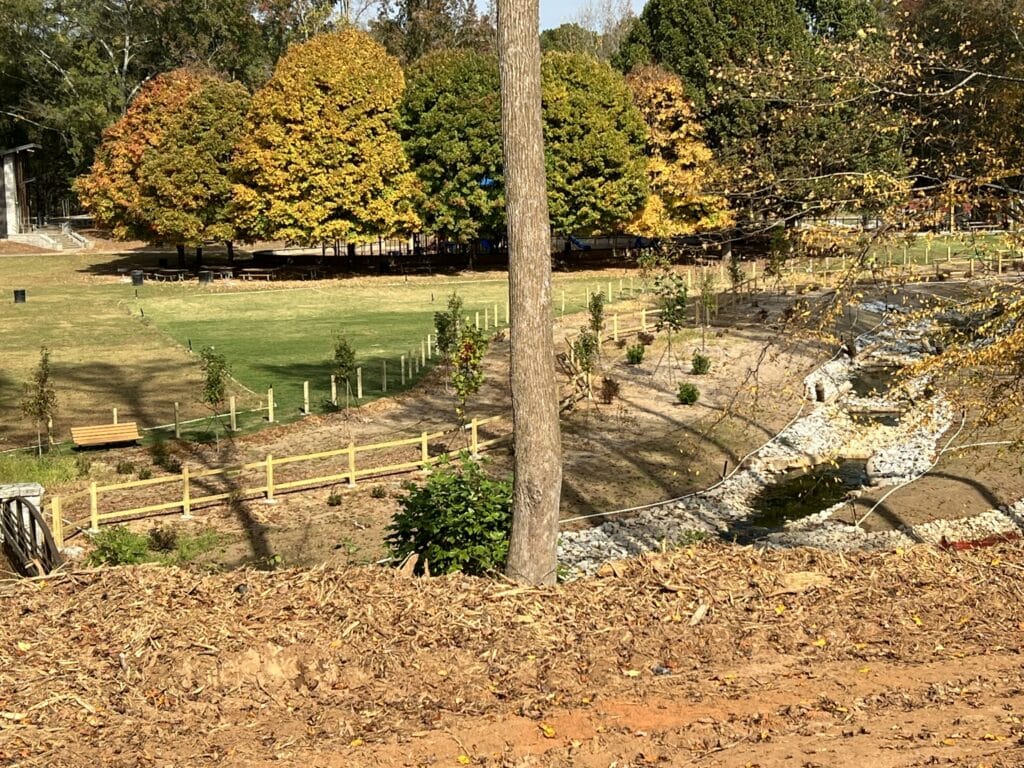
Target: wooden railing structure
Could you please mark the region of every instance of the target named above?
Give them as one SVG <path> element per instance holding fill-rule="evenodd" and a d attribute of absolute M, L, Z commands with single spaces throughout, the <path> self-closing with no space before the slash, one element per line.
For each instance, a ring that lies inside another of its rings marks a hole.
<path fill-rule="evenodd" d="M 64 545 L 65 531 L 85 528 L 94 533 L 103 524 L 177 512 L 188 519 L 196 509 L 225 502 L 262 498 L 272 503 L 278 493 L 304 488 L 308 489 L 344 483 L 351 488 L 360 480 L 423 470 L 466 449 L 473 455 L 510 439 L 512 433 L 481 435 L 481 427 L 490 427 L 487 432 L 495 432 L 493 425 L 508 417 L 501 415 L 483 419 L 475 418 L 460 428 L 432 433 L 423 432 L 417 437 L 363 445 L 349 444 L 345 447 L 309 454 L 279 457 L 268 454 L 263 460 L 224 467 L 198 469 L 185 464 L 178 474 L 104 485 L 94 482 L 84 491 L 63 496 L 54 496 L 50 503 L 51 530 L 58 549 Z M 117 507 L 118 496 L 133 495 L 123 493 L 153 488 L 167 491 L 171 497 L 149 504 L 102 510 L 104 498 L 114 497 L 112 506 Z M 360 455 L 385 452 L 382 464 L 367 464 Z M 300 465 L 306 462 L 318 462 L 318 470 L 303 472 Z M 451 448 L 450 443 L 460 441 L 460 435 L 466 441 L 464 446 Z M 441 451 L 431 451 L 431 443 L 437 448 L 439 441 L 445 441 Z"/>

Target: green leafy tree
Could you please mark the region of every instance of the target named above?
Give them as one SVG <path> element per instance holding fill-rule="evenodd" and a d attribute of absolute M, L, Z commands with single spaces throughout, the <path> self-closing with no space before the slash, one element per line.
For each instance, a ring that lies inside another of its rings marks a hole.
<path fill-rule="evenodd" d="M 479 14 L 475 0 L 380 0 L 377 18 L 370 23 L 371 34 L 393 55 L 407 65 L 435 51 L 453 49 L 468 49 L 492 52 L 494 44 L 494 20 L 486 14 Z"/>
<path fill-rule="evenodd" d="M 203 387 L 200 399 L 206 405 L 216 414 L 218 410 L 222 409 L 227 397 L 227 391 L 230 378 L 230 370 L 224 355 L 216 351 L 214 347 L 206 346 L 200 352 L 201 367 L 204 374 Z"/>
<path fill-rule="evenodd" d="M 24 394 L 21 404 L 22 412 L 35 423 L 37 434 L 37 445 L 39 456 L 44 452 L 42 435 L 45 430 L 47 447 L 52 444 L 51 426 L 58 407 L 56 392 L 53 384 L 49 350 L 45 346 L 40 349 L 39 362 L 25 386 Z"/>
<path fill-rule="evenodd" d="M 335 335 L 332 365 L 332 371 L 337 380 L 344 382 L 347 408 L 351 389 L 351 383 L 356 374 L 357 365 L 355 351 L 345 333 L 339 332 Z"/>
<path fill-rule="evenodd" d="M 419 225 L 412 206 L 416 177 L 410 172 L 396 127 L 397 110 L 405 81 L 397 62 L 365 33 L 352 29 L 313 37 L 309 42 L 292 46 L 278 64 L 269 82 L 254 95 L 244 132 L 235 155 L 235 169 L 241 181 L 234 188 L 239 226 L 250 236 L 308 244 L 337 241 L 364 242 L 374 238 L 413 230 Z"/>
<path fill-rule="evenodd" d="M 484 236 L 503 236 L 505 227 L 498 66 L 495 56 L 469 51 L 442 51 L 423 58 L 410 68 L 402 105 L 402 134 L 407 155 L 419 178 L 422 192 L 417 199 L 418 211 L 426 229 L 448 239 L 465 242 Z"/>
<path fill-rule="evenodd" d="M 446 309 L 442 312 L 438 312 L 434 314 L 435 337 L 435 345 L 442 358 L 447 361 L 453 353 L 461 333 L 464 322 L 463 309 L 463 300 L 458 294 L 453 292 L 448 299 Z"/>
<path fill-rule="evenodd" d="M 562 23 L 559 27 L 542 31 L 540 37 L 540 42 L 542 53 L 546 53 L 554 51 L 565 53 L 576 53 L 596 56 L 600 46 L 600 37 L 598 33 L 584 27 L 577 23 Z"/>
<path fill-rule="evenodd" d="M 648 193 L 645 156 L 645 126 L 624 79 L 607 65 L 584 55 L 553 52 L 544 56 L 542 64 L 544 135 L 550 220 L 554 230 L 567 235 L 616 231 L 642 208 Z"/>
<path fill-rule="evenodd" d="M 701 0 L 650 0 L 634 24 L 614 61 L 622 71 L 627 72 L 640 65 L 656 63 L 680 76 L 699 112 L 705 107 L 716 68 L 756 62 L 771 52 L 780 53 L 802 49 L 809 42 L 807 27 L 793 0 L 722 0 L 712 3 Z"/>

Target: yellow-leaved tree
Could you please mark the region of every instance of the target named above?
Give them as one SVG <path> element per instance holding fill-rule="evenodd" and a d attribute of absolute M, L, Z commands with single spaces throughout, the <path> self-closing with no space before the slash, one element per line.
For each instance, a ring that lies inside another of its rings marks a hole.
<path fill-rule="evenodd" d="M 351 243 L 411 231 L 419 224 L 411 203 L 416 184 L 396 129 L 397 109 L 405 83 L 399 63 L 364 32 L 350 29 L 318 36 L 289 48 L 278 64 L 271 79 L 254 96 L 234 162 L 238 183 L 233 187 L 238 227 L 249 237 L 312 244 L 346 240 Z"/>
<path fill-rule="evenodd" d="M 656 66 L 646 66 L 634 70 L 627 78 L 635 102 L 647 126 L 647 166 L 651 193 L 645 205 L 632 224 L 633 230 L 639 234 L 654 237 L 669 237 L 730 226 L 733 220 L 726 198 L 708 191 L 716 170 L 712 153 L 702 140 L 702 132 L 682 81 L 678 76 Z"/>

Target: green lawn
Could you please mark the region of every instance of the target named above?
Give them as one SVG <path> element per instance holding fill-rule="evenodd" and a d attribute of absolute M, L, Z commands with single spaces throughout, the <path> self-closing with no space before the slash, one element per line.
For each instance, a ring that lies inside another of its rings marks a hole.
<path fill-rule="evenodd" d="M 152 284 L 136 289 L 111 275 L 113 265 L 139 259 L 92 253 L 0 258 L 0 328 L 5 353 L 0 371 L 0 450 L 34 440 L 34 430 L 21 414 L 18 401 L 43 344 L 51 349 L 60 410 L 55 426 L 59 437 L 66 438 L 70 425 L 110 421 L 115 406 L 122 420 L 135 420 L 144 426 L 170 423 L 175 401 L 180 403 L 183 420 L 207 414 L 198 401 L 201 374 L 195 357 L 187 352 L 211 344 L 226 356 L 238 382 L 257 394 L 248 396 L 245 405 L 255 406 L 273 384 L 280 420 L 296 418 L 302 403 L 302 381 L 310 381 L 312 409 L 321 410 L 329 395 L 329 365 L 335 331 L 345 331 L 354 347 L 363 372 L 365 401 L 381 396 L 382 361 L 388 361 L 388 394 L 400 391 L 399 356 L 416 350 L 432 329 L 434 312 L 443 309 L 451 291 L 459 291 L 472 322 L 478 311 L 482 325 L 485 309 L 492 325 L 495 303 L 503 325 L 508 283 L 502 278 L 363 278 L 296 283 L 200 287 L 197 283 Z M 556 275 L 554 297 L 556 314 L 561 308 L 561 293 L 566 292 L 566 313 L 583 310 L 586 289 L 607 291 L 609 275 Z M 28 290 L 28 303 L 14 306 L 11 291 L 17 287 Z M 614 273 L 611 288 L 618 293 L 620 273 Z M 245 423 L 256 427 L 261 418 L 252 415 Z"/>

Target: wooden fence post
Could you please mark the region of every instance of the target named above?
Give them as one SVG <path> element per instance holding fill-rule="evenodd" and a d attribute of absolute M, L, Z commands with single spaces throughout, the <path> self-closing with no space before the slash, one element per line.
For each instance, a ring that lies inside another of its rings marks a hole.
<path fill-rule="evenodd" d="M 421 461 L 425 468 L 429 461 L 428 438 L 428 432 L 421 432 Z"/>
<path fill-rule="evenodd" d="M 113 424 L 116 425 L 118 424 L 118 410 L 115 406 L 112 410 L 113 416 Z"/>
<path fill-rule="evenodd" d="M 474 324 L 476 329 L 478 330 L 481 328 L 480 321 L 480 315 L 479 310 L 475 312 Z"/>
<path fill-rule="evenodd" d="M 361 400 L 363 396 L 362 368 L 357 366 L 356 373 L 357 387 L 356 396 L 357 400 Z"/>
<path fill-rule="evenodd" d="M 405 365 L 406 359 L 405 355 L 400 355 L 400 366 L 401 370 L 400 377 L 400 384 L 404 387 L 406 380 L 406 370 Z"/>
<path fill-rule="evenodd" d="M 613 293 L 612 282 L 610 279 L 608 282 L 607 297 L 609 303 L 613 301 Z"/>
<path fill-rule="evenodd" d="M 187 462 L 182 466 L 182 508 L 183 518 L 189 519 L 192 517 L 191 512 L 190 483 L 190 472 Z"/>
<path fill-rule="evenodd" d="M 646 308 L 641 308 L 641 329 L 643 332 L 647 332 L 646 312 Z"/>
<path fill-rule="evenodd" d="M 332 374 L 330 378 L 331 394 L 331 402 L 333 406 L 337 407 L 337 386 L 336 375 Z"/>
<path fill-rule="evenodd" d="M 309 384 L 308 380 L 303 382 L 303 415 L 309 415 L 310 413 Z"/>
<path fill-rule="evenodd" d="M 347 449 L 348 459 L 348 473 L 349 477 L 348 481 L 350 487 L 356 487 L 356 473 L 355 450 L 355 446 L 353 442 L 350 442 Z"/>
<path fill-rule="evenodd" d="M 1002 276 L 1003 270 L 1003 253 L 1000 251 L 997 255 L 997 274 Z"/>
<path fill-rule="evenodd" d="M 230 421 L 230 430 L 234 432 L 238 431 L 237 424 L 237 420 L 236 399 L 234 395 L 229 397 Z"/>
<path fill-rule="evenodd" d="M 432 344 L 432 336 L 429 332 L 426 337 L 426 341 L 427 355 L 428 359 L 433 359 L 434 355 L 434 352 Z"/>
<path fill-rule="evenodd" d="M 489 308 L 485 306 L 484 313 L 484 323 L 483 328 L 485 331 L 489 330 Z M 495 322 L 495 326 L 498 324 Z"/>
<path fill-rule="evenodd" d="M 478 420 L 475 416 L 471 422 L 471 453 L 474 457 L 478 456 Z"/>
<path fill-rule="evenodd" d="M 505 319 L 505 324 L 509 326 L 510 318 L 510 304 L 509 300 L 506 300 L 505 305 L 505 311 L 504 315 Z"/>
<path fill-rule="evenodd" d="M 275 406 L 274 401 L 273 387 L 269 387 L 267 396 L 268 400 L 268 423 L 274 423 L 274 410 Z"/>
<path fill-rule="evenodd" d="M 266 500 L 268 503 L 274 501 L 274 483 L 273 462 L 273 458 L 272 454 L 267 454 L 266 461 Z"/>
<path fill-rule="evenodd" d="M 180 428 L 180 407 L 178 402 L 174 402 L 174 435 L 176 439 L 180 439 L 181 435 Z"/>
<path fill-rule="evenodd" d="M 97 482 L 92 482 L 89 489 L 90 507 L 90 532 L 95 533 L 99 532 L 98 502 L 97 497 Z"/>
<path fill-rule="evenodd" d="M 493 306 L 493 311 L 494 327 L 496 331 L 499 326 L 499 306 L 497 302 Z"/>
<path fill-rule="evenodd" d="M 382 360 L 382 393 L 387 393 L 387 365 L 386 360 Z"/>
<path fill-rule="evenodd" d="M 566 290 L 562 289 L 561 294 L 561 309 L 560 314 L 564 317 L 565 309 L 565 291 Z"/>
<path fill-rule="evenodd" d="M 63 521 L 61 511 L 60 496 L 53 496 L 51 503 L 51 532 L 53 536 L 55 544 L 58 550 L 64 548 L 63 525 Z"/>

